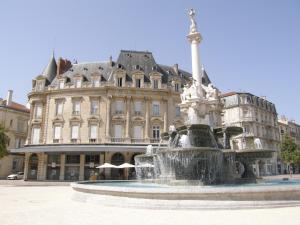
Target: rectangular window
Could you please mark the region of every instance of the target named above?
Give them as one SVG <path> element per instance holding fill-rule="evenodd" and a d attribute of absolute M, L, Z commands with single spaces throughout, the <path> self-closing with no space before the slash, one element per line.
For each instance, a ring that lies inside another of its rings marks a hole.
<path fill-rule="evenodd" d="M 59 82 L 59 89 L 63 89 L 64 87 L 64 81 L 62 80 L 60 81 Z"/>
<path fill-rule="evenodd" d="M 62 115 L 63 113 L 63 102 L 62 101 L 58 101 L 56 104 L 56 115 Z"/>
<path fill-rule="evenodd" d="M 85 163 L 87 164 L 91 163 L 98 164 L 100 161 L 100 155 L 85 155 Z"/>
<path fill-rule="evenodd" d="M 17 123 L 17 131 L 20 132 L 24 132 L 25 130 L 25 121 L 21 120 L 18 120 Z"/>
<path fill-rule="evenodd" d="M 66 155 L 66 164 L 76 164 L 80 163 L 80 155 Z"/>
<path fill-rule="evenodd" d="M 81 86 L 81 80 L 79 79 L 75 81 L 75 86 L 76 88 L 80 88 Z"/>
<path fill-rule="evenodd" d="M 160 127 L 158 126 L 153 126 L 152 131 L 152 135 L 154 139 L 159 139 L 160 137 Z"/>
<path fill-rule="evenodd" d="M 92 82 L 92 86 L 95 87 L 99 87 L 100 86 L 100 82 L 99 79 L 93 79 Z"/>
<path fill-rule="evenodd" d="M 91 103 L 91 114 L 94 115 L 100 113 L 98 111 L 99 105 L 97 100 L 92 100 Z"/>
<path fill-rule="evenodd" d="M 114 132 L 115 138 L 122 138 L 122 125 L 114 125 Z"/>
<path fill-rule="evenodd" d="M 59 142 L 59 141 L 61 138 L 61 126 L 55 126 L 54 129 L 54 138 L 53 139 L 57 141 L 55 142 Z"/>
<path fill-rule="evenodd" d="M 143 133 L 142 126 L 134 126 L 134 135 L 133 135 L 135 139 L 142 139 L 143 137 Z"/>
<path fill-rule="evenodd" d="M 73 125 L 71 128 L 71 136 L 72 142 L 74 139 L 74 141 L 78 139 L 79 137 L 79 125 Z"/>
<path fill-rule="evenodd" d="M 135 115 L 140 115 L 142 110 L 142 102 L 138 101 L 136 103 L 135 101 L 134 107 Z"/>
<path fill-rule="evenodd" d="M 153 80 L 153 87 L 154 89 L 158 89 L 158 80 L 154 79 L 156 80 Z"/>
<path fill-rule="evenodd" d="M 159 116 L 160 114 L 160 106 L 159 102 L 153 102 L 152 107 L 152 112 L 153 116 Z"/>
<path fill-rule="evenodd" d="M 175 92 L 179 92 L 179 84 L 177 83 L 175 83 L 174 89 L 175 87 Z"/>
<path fill-rule="evenodd" d="M 39 81 L 36 86 L 36 90 L 39 91 L 43 91 L 44 85 L 43 81 Z"/>
<path fill-rule="evenodd" d="M 122 114 L 124 110 L 124 102 L 122 101 L 116 101 L 115 104 L 115 110 L 116 114 Z"/>
<path fill-rule="evenodd" d="M 41 118 L 42 116 L 42 105 L 39 104 L 35 106 L 35 118 Z"/>
<path fill-rule="evenodd" d="M 33 128 L 32 135 L 32 144 L 39 144 L 40 138 L 40 128 Z"/>
<path fill-rule="evenodd" d="M 97 138 L 98 134 L 97 136 L 97 132 L 98 128 L 97 125 L 91 125 L 90 128 L 90 141 L 92 142 L 96 142 Z"/>
<path fill-rule="evenodd" d="M 16 146 L 14 147 L 19 148 L 21 147 L 21 139 L 20 138 L 16 138 L 15 143 Z"/>
<path fill-rule="evenodd" d="M 180 107 L 178 105 L 175 109 L 176 115 L 176 117 L 180 117 Z"/>
<path fill-rule="evenodd" d="M 80 101 L 74 101 L 73 104 L 73 115 L 79 115 L 80 113 Z"/>
<path fill-rule="evenodd" d="M 118 87 L 122 87 L 123 82 L 123 78 L 121 77 L 120 76 L 117 80 L 117 85 Z"/>
<path fill-rule="evenodd" d="M 141 88 L 141 79 L 136 79 L 136 88 Z"/>

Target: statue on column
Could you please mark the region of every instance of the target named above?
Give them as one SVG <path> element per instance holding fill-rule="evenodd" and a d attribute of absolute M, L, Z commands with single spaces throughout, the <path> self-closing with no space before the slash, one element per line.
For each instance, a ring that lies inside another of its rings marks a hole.
<path fill-rule="evenodd" d="M 188 12 L 191 22 L 190 29 L 190 33 L 197 33 L 197 25 L 195 19 L 195 10 L 193 9 L 189 9 L 189 12 Z"/>

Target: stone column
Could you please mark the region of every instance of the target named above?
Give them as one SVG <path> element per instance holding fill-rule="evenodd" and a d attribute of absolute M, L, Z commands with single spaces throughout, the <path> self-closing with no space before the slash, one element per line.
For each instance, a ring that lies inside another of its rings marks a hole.
<path fill-rule="evenodd" d="M 37 180 L 44 180 L 44 176 L 43 178 L 44 172 L 44 153 L 39 153 L 38 156 L 38 161 L 37 176 Z"/>
<path fill-rule="evenodd" d="M 105 152 L 101 152 L 99 155 L 99 164 L 102 165 L 105 163 Z M 104 179 L 101 177 L 102 172 L 103 173 L 105 177 L 104 170 L 105 169 L 100 168 L 102 169 L 99 169 L 99 170 L 100 179 Z"/>
<path fill-rule="evenodd" d="M 110 179 L 111 175 L 111 169 L 107 168 L 103 170 L 105 170 L 105 177 L 106 181 L 108 179 Z M 106 163 L 110 163 L 111 161 L 111 156 L 109 152 L 105 152 L 105 161 Z"/>
<path fill-rule="evenodd" d="M 107 98 L 107 103 L 106 118 L 106 138 L 109 139 L 110 139 L 111 135 L 110 137 L 110 127 L 111 111 L 111 98 L 113 97 L 109 96 Z"/>
<path fill-rule="evenodd" d="M 42 176 L 43 180 L 46 180 L 47 178 L 47 173 L 48 159 L 48 154 L 44 154 L 44 162 L 43 175 Z"/>
<path fill-rule="evenodd" d="M 168 101 L 164 101 L 165 105 L 164 118 L 164 130 L 163 128 L 164 132 L 166 132 L 168 131 Z"/>
<path fill-rule="evenodd" d="M 125 135 L 126 141 L 130 142 L 130 119 L 131 103 L 131 97 L 127 97 L 126 100 L 126 124 Z"/>
<path fill-rule="evenodd" d="M 60 173 L 59 180 L 63 181 L 65 178 L 65 158 L 66 158 L 65 154 L 61 154 L 60 157 Z"/>
<path fill-rule="evenodd" d="M 84 180 L 84 168 L 85 160 L 85 156 L 84 154 L 80 154 L 80 163 L 79 176 L 79 180 L 82 181 Z"/>
<path fill-rule="evenodd" d="M 27 180 L 29 167 L 29 163 L 30 153 L 25 153 L 24 168 L 24 180 Z"/>
<path fill-rule="evenodd" d="M 149 135 L 149 121 L 150 117 L 149 112 L 150 114 L 149 102 L 149 98 L 145 98 L 145 102 L 144 100 L 145 104 L 145 139 L 149 139 L 150 138 Z"/>

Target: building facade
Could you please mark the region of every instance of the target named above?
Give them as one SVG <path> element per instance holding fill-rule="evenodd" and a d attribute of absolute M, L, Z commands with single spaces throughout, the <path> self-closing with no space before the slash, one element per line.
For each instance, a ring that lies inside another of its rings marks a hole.
<path fill-rule="evenodd" d="M 24 154 L 14 154 L 10 152 L 10 149 L 18 149 L 24 146 L 26 140 L 27 134 L 27 125 L 29 118 L 29 110 L 25 106 L 12 101 L 13 95 L 13 91 L 9 89 L 6 100 L 0 99 L 0 123 L 6 128 L 8 137 L 10 141 L 8 147 L 9 154 L 1 159 L 0 160 L 0 178 L 6 178 L 9 174 L 18 172 L 22 172 L 24 168 Z"/>
<path fill-rule="evenodd" d="M 285 117 L 286 116 L 281 116 L 278 120 L 280 137 L 281 142 L 286 134 L 287 136 L 291 137 L 294 140 L 298 147 L 299 149 L 300 147 L 300 125 L 295 122 L 294 120 L 290 120 Z M 280 173 L 288 173 L 289 169 L 290 171 L 290 165 L 287 165 L 280 161 Z M 292 168 L 294 173 L 300 173 L 300 169 L 299 165 L 295 165 L 291 167 Z"/>
<path fill-rule="evenodd" d="M 99 179 L 129 179 L 135 175 L 132 170 L 111 169 L 99 170 L 97 166 L 106 162 L 119 165 L 125 162 L 134 163 L 134 156 L 145 151 L 147 144 L 158 145 L 161 133 L 168 131 L 169 125 L 182 126 L 179 106 L 180 100 L 180 93 L 183 85 L 190 81 L 190 74 L 178 68 L 178 65 L 168 66 L 157 64 L 151 52 L 121 51 L 117 60 L 113 62 L 112 58 L 105 62 L 75 63 L 60 58 L 57 63 L 53 56 L 42 74 L 33 80 L 32 90 L 28 95 L 31 110 L 29 124 L 29 132 L 26 147 L 21 150 L 25 153 L 25 179 L 42 180 L 87 180 L 93 176 Z M 206 74 L 202 81 L 207 84 L 210 82 Z"/>
<path fill-rule="evenodd" d="M 277 115 L 275 105 L 264 98 L 258 97 L 249 93 L 230 92 L 222 95 L 223 107 L 223 124 L 227 126 L 239 126 L 243 128 L 244 132 L 237 136 L 232 138 L 231 143 L 231 147 L 236 150 L 259 149 L 266 149 L 275 151 L 274 157 L 269 160 L 258 160 L 253 167 L 254 171 L 258 176 L 276 174 L 278 169 L 277 158 L 279 149 L 280 137 L 278 128 Z"/>

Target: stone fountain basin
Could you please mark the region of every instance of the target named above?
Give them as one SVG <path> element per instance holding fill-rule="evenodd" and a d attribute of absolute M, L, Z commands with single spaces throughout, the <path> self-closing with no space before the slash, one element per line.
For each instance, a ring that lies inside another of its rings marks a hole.
<path fill-rule="evenodd" d="M 75 191 L 106 196 L 114 196 L 131 198 L 146 199 L 169 200 L 203 200 L 226 201 L 300 201 L 300 180 L 297 180 L 296 183 L 291 184 L 273 185 L 268 186 L 256 184 L 252 185 L 233 185 L 225 186 L 227 185 L 207 186 L 174 186 L 162 185 L 152 186 L 148 183 L 133 181 L 87 181 L 72 183 L 71 186 Z M 140 185 L 140 187 L 134 187 Z"/>

